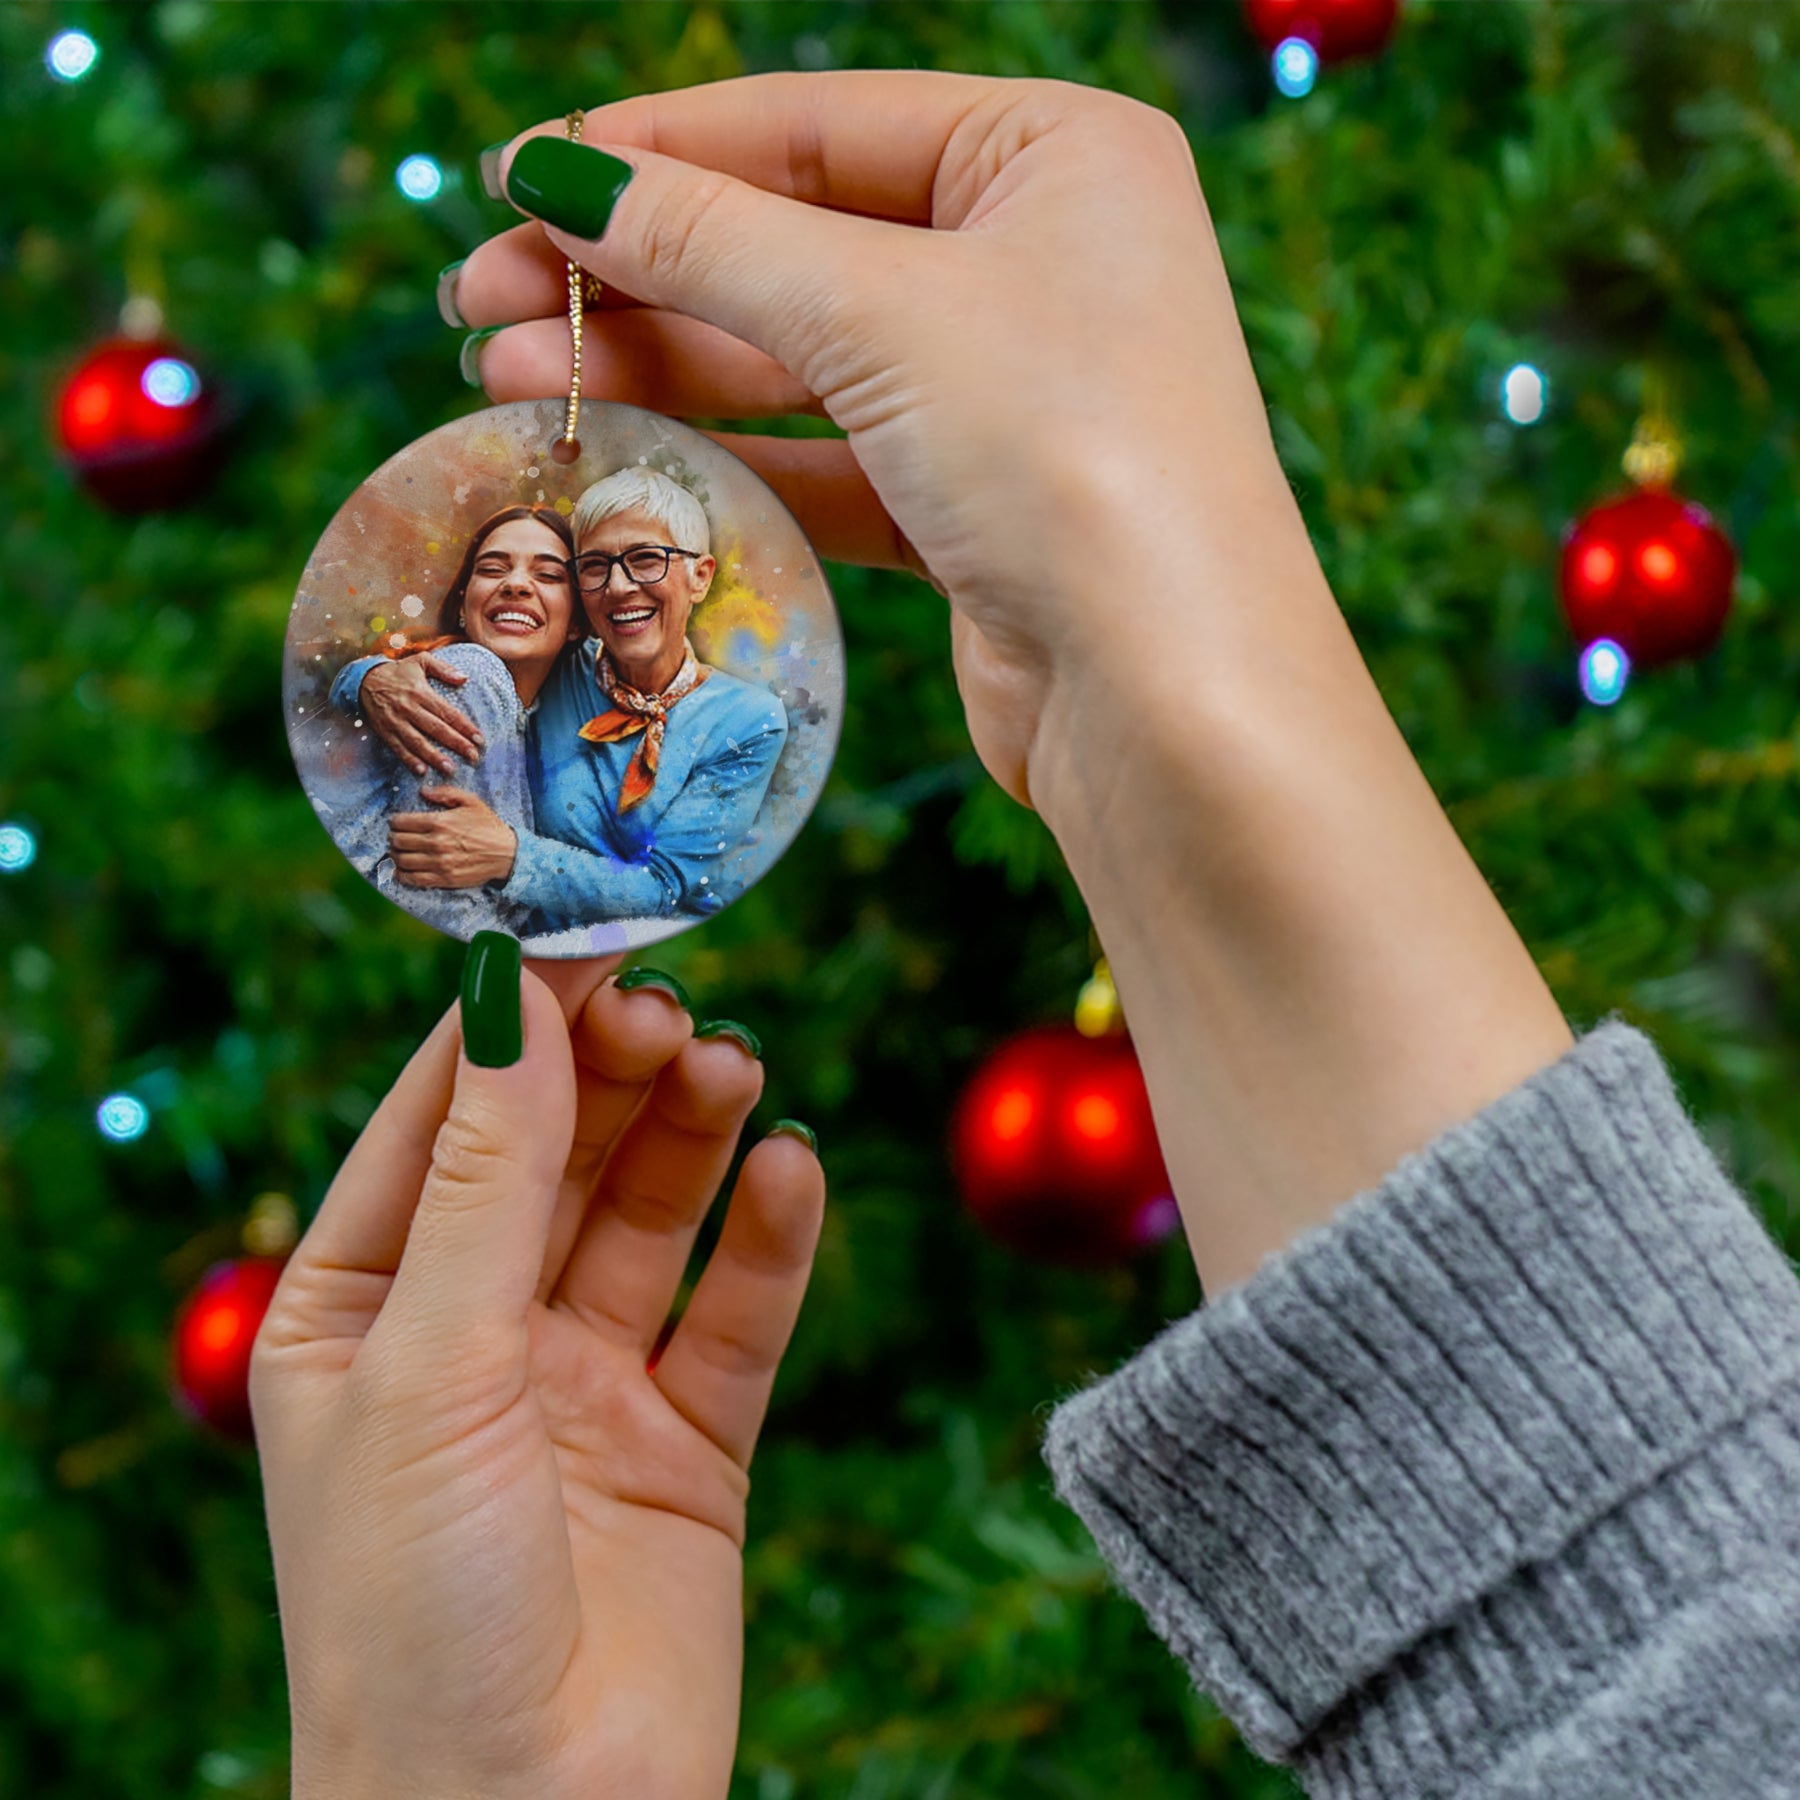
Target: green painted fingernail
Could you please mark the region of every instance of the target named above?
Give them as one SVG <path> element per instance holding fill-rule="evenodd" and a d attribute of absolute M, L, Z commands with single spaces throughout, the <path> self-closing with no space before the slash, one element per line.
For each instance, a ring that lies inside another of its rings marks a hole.
<path fill-rule="evenodd" d="M 642 988 L 648 988 L 667 993 L 685 1010 L 691 1011 L 691 1000 L 685 987 L 674 975 L 649 967 L 639 966 L 619 974 L 615 979 L 615 987 L 622 991 L 632 991 Z"/>
<path fill-rule="evenodd" d="M 780 1119 L 770 1129 L 767 1136 L 788 1135 L 801 1140 L 811 1152 L 817 1154 L 817 1138 L 812 1129 L 800 1121 L 792 1119 Z"/>
<path fill-rule="evenodd" d="M 461 1015 L 465 1050 L 470 1062 L 483 1067 L 507 1067 L 519 1061 L 522 1051 L 521 945 L 509 934 L 483 930 L 470 941 L 464 964 L 461 993 Z"/>
<path fill-rule="evenodd" d="M 738 1022 L 729 1020 L 716 1020 L 703 1023 L 696 1027 L 694 1036 L 699 1039 L 726 1037 L 733 1039 L 752 1057 L 761 1060 L 762 1047 L 758 1038 L 748 1027 Z"/>
<path fill-rule="evenodd" d="M 489 198 L 496 200 L 505 199 L 500 176 L 500 160 L 509 140 L 504 140 L 485 148 L 479 153 L 478 166 L 482 187 Z"/>
<path fill-rule="evenodd" d="M 464 340 L 459 356 L 459 366 L 463 377 L 470 386 L 480 387 L 482 383 L 480 372 L 480 354 L 483 343 L 503 327 L 496 326 L 471 332 Z"/>
<path fill-rule="evenodd" d="M 556 227 L 584 239 L 598 239 L 605 230 L 616 203 L 635 172 L 630 165 L 606 152 L 556 137 L 538 136 L 528 139 L 516 153 L 505 178 L 506 196 L 519 208 Z"/>
<path fill-rule="evenodd" d="M 465 259 L 458 259 L 445 267 L 438 276 L 436 287 L 436 302 L 440 315 L 446 324 L 457 329 L 468 330 L 468 322 L 461 314 L 456 301 L 456 283 Z"/>

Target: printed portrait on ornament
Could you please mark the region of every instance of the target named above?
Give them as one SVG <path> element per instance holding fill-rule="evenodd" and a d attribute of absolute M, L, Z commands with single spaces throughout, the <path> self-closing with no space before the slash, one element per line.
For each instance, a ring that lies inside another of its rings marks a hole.
<path fill-rule="evenodd" d="M 289 740 L 304 789 L 328 833 L 364 880 L 420 920 L 465 941 L 482 929 L 509 931 L 536 957 L 591 957 L 655 942 L 715 915 L 767 872 L 799 831 L 823 787 L 841 726 L 845 657 L 836 612 L 816 558 L 795 520 L 753 470 L 689 427 L 633 407 L 592 401 L 581 405 L 578 460 L 560 465 L 547 452 L 563 421 L 560 401 L 495 407 L 429 434 L 383 465 L 339 510 L 306 565 L 290 619 L 282 687 Z"/>

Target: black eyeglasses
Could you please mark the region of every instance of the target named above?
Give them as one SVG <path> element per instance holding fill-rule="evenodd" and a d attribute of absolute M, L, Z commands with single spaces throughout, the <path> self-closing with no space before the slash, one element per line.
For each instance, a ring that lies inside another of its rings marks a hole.
<path fill-rule="evenodd" d="M 579 584 L 583 592 L 600 593 L 607 588 L 614 564 L 622 565 L 626 575 L 633 584 L 642 586 L 653 585 L 666 577 L 672 556 L 696 558 L 706 554 L 664 545 L 641 545 L 632 547 L 616 556 L 596 552 L 584 554 L 572 562 Z"/>

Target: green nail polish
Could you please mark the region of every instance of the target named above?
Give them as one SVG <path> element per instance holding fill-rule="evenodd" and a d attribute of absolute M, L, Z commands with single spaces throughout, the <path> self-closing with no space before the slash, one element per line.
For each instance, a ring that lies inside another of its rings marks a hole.
<path fill-rule="evenodd" d="M 480 356 L 482 343 L 504 327 L 495 326 L 471 332 L 464 340 L 459 355 L 459 367 L 465 382 L 474 387 L 481 387 Z"/>
<path fill-rule="evenodd" d="M 506 195 L 517 207 L 558 228 L 585 239 L 597 239 L 603 234 L 617 201 L 635 172 L 630 165 L 607 153 L 560 138 L 537 135 L 520 146 L 506 175 Z"/>
<path fill-rule="evenodd" d="M 521 946 L 517 939 L 505 933 L 481 930 L 470 943 L 464 962 L 461 993 L 461 1015 L 465 1050 L 470 1062 L 483 1067 L 508 1067 L 522 1056 Z"/>
<path fill-rule="evenodd" d="M 642 988 L 648 988 L 667 993 L 685 1010 L 692 1011 L 690 996 L 684 986 L 674 975 L 649 967 L 639 966 L 619 974 L 615 979 L 615 987 L 622 991 L 632 991 Z"/>
<path fill-rule="evenodd" d="M 800 1121 L 792 1119 L 780 1119 L 770 1129 L 767 1136 L 788 1135 L 801 1140 L 811 1152 L 817 1154 L 817 1138 L 812 1129 Z"/>
<path fill-rule="evenodd" d="M 505 198 L 500 177 L 500 159 L 510 139 L 487 146 L 479 153 L 478 167 L 482 188 L 490 199 L 501 200 Z"/>
<path fill-rule="evenodd" d="M 762 1047 L 758 1038 L 748 1027 L 738 1022 L 729 1020 L 707 1021 L 696 1027 L 694 1035 L 697 1039 L 724 1037 L 733 1038 L 751 1057 L 761 1060 Z"/>
<path fill-rule="evenodd" d="M 436 303 L 441 317 L 447 325 L 457 329 L 468 330 L 468 322 L 462 316 L 456 302 L 456 283 L 465 259 L 458 259 L 445 267 L 438 276 L 436 287 Z"/>

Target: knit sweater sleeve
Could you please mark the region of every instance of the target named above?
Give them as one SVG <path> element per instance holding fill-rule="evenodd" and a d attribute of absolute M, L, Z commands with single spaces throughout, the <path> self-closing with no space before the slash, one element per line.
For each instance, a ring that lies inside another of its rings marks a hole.
<path fill-rule="evenodd" d="M 1800 1281 L 1695 1129 L 1652 1040 L 1614 1016 L 1478 1115 L 1446 1131 L 1238 1285 L 1166 1330 L 1124 1367 L 1063 1402 L 1050 1419 L 1045 1450 L 1059 1493 L 1087 1524 L 1120 1584 L 1259 1754 L 1296 1765 L 1309 1794 L 1330 1800 L 1782 1795 L 1800 1793 Z"/>

